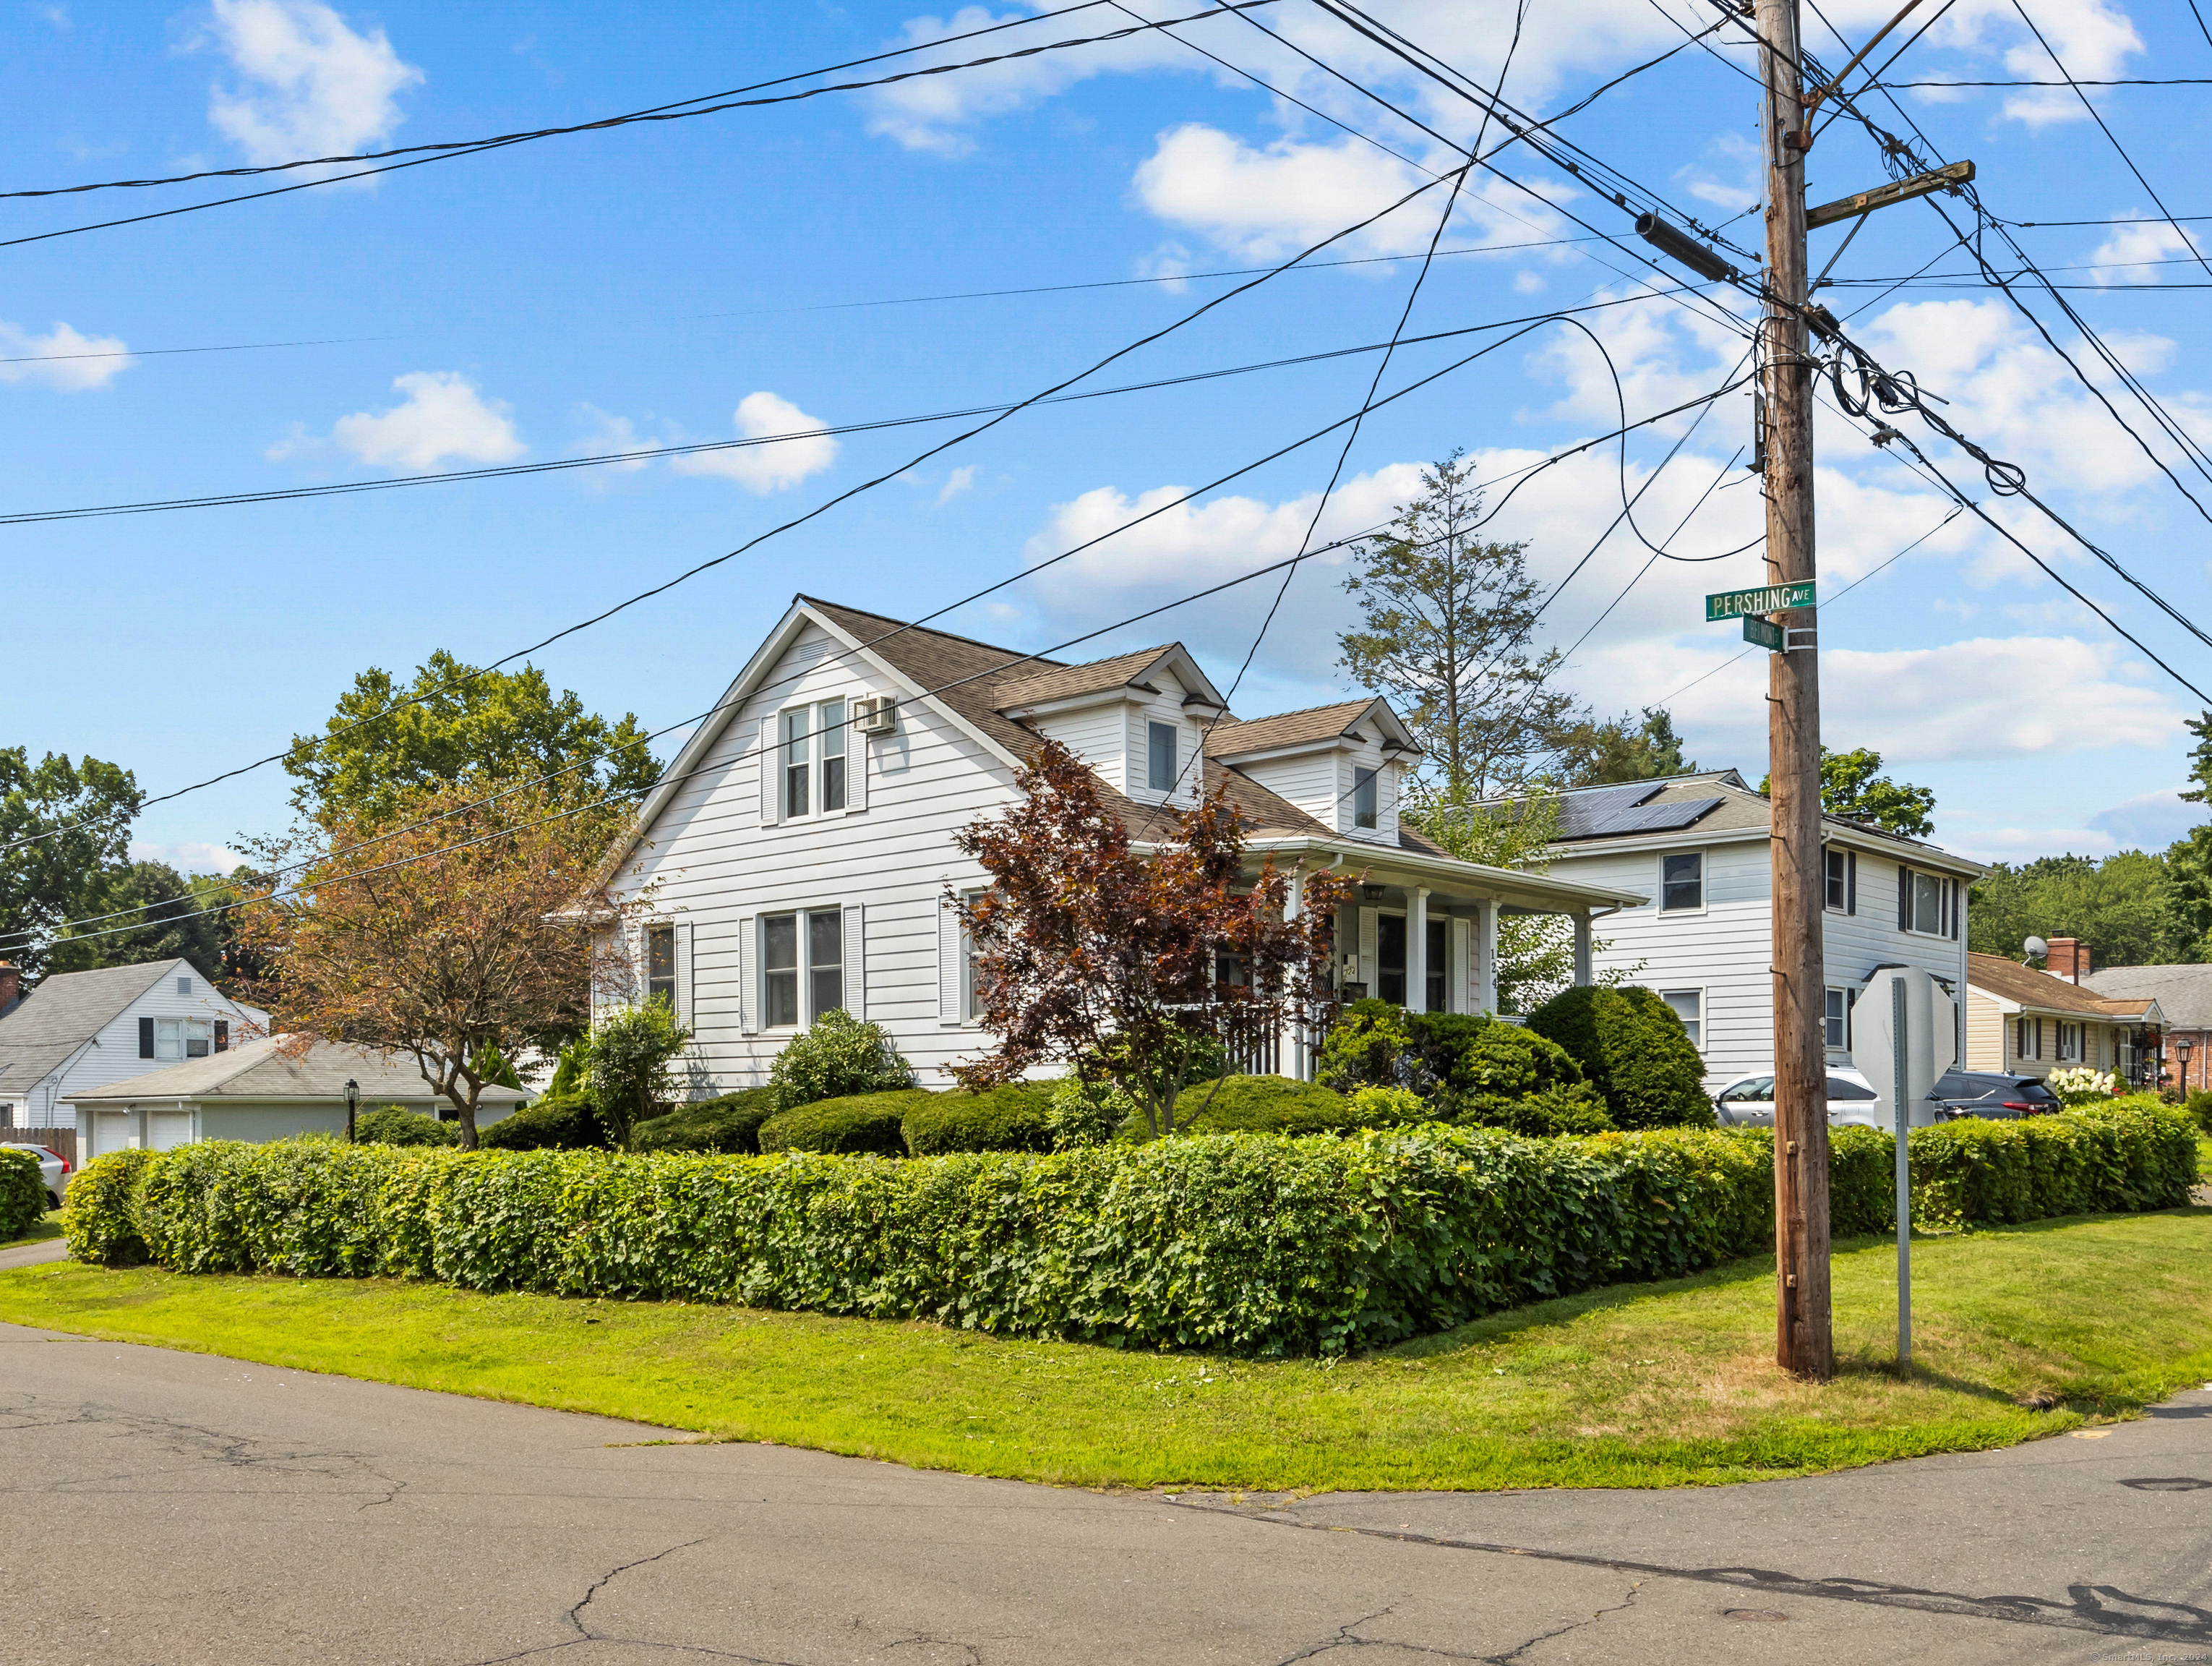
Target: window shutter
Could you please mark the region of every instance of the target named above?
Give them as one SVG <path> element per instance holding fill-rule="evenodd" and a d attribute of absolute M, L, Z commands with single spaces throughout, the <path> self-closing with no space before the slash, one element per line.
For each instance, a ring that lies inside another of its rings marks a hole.
<path fill-rule="evenodd" d="M 872 749 L 868 739 L 855 725 L 848 729 L 847 745 L 846 814 L 864 811 L 867 808 L 868 769 Z"/>
<path fill-rule="evenodd" d="M 949 904 L 940 901 L 938 921 L 938 947 L 939 1023 L 953 1026 L 963 1022 L 963 967 L 961 921 L 957 912 Z"/>
<path fill-rule="evenodd" d="M 214 1050 L 219 1053 L 228 1049 L 228 1021 L 222 1019 L 214 1021 Z"/>
<path fill-rule="evenodd" d="M 774 826 L 779 822 L 779 772 L 777 769 L 777 717 L 772 714 L 762 721 L 757 757 L 759 771 L 760 818 L 762 826 Z"/>
<path fill-rule="evenodd" d="M 1903 932 L 1911 929 L 1911 912 L 1912 872 L 1908 866 L 1900 866 L 1898 870 L 1898 902 L 1897 921 L 1899 931 Z"/>
<path fill-rule="evenodd" d="M 1455 916 L 1449 922 L 1449 991 L 1448 998 L 1449 1011 L 1464 1013 L 1473 1011 L 1470 998 L 1469 958 L 1470 921 Z"/>
<path fill-rule="evenodd" d="M 138 1021 L 139 1058 L 152 1059 L 155 1056 L 155 1021 L 152 1017 L 141 1017 Z"/>
<path fill-rule="evenodd" d="M 1376 994 L 1378 910 L 1371 907 L 1364 907 L 1358 909 L 1358 981 L 1366 985 L 1366 994 L 1371 997 Z"/>
<path fill-rule="evenodd" d="M 677 1019 L 687 1029 L 694 1029 L 693 924 L 687 921 L 679 921 L 673 923 L 674 974 L 675 984 L 673 1005 Z"/>
<path fill-rule="evenodd" d="M 761 994 L 758 986 L 759 957 L 757 916 L 744 915 L 736 921 L 736 944 L 738 954 L 737 1000 L 740 1034 L 750 1036 L 757 1034 Z"/>
<path fill-rule="evenodd" d="M 1955 879 L 1946 880 L 1946 899 L 1948 919 L 1948 935 L 1951 940 L 1956 940 L 1960 935 L 1960 894 L 1959 882 Z"/>
<path fill-rule="evenodd" d="M 1846 850 L 1846 914 L 1856 916 L 1857 899 L 1857 858 L 1856 851 Z"/>
<path fill-rule="evenodd" d="M 842 907 L 842 945 L 843 990 L 846 1010 L 854 1019 L 866 1018 L 866 966 L 865 947 L 864 905 L 851 904 Z"/>

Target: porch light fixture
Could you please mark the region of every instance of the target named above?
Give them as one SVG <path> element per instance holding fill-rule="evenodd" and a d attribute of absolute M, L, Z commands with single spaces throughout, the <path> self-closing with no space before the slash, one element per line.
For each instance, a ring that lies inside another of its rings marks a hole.
<path fill-rule="evenodd" d="M 344 1092 L 347 1111 L 347 1143 L 355 1143 L 356 1114 L 360 1096 L 359 1085 L 356 1079 L 349 1078 L 344 1085 Z"/>
<path fill-rule="evenodd" d="M 1382 899 L 1386 888 L 1380 885 L 1365 885 L 1361 887 L 1363 895 L 1366 901 L 1374 902 Z"/>

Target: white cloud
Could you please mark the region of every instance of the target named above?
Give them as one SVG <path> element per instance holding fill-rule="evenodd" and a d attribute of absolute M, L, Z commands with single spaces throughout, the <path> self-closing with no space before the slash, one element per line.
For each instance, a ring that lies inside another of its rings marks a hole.
<path fill-rule="evenodd" d="M 2091 280 L 2098 284 L 2160 283 L 2166 267 L 2178 258 L 2188 262 L 2192 271 L 2202 271 L 2189 258 L 2197 253 L 2197 241 L 2171 223 L 2146 222 L 2118 227 L 2089 257 L 2089 264 L 2099 269 L 2091 274 Z"/>
<path fill-rule="evenodd" d="M 380 413 L 358 412 L 337 419 L 327 441 L 313 437 L 296 426 L 291 435 L 264 453 L 273 461 L 336 445 L 368 464 L 412 471 L 433 471 L 448 461 L 492 464 L 511 460 L 525 452 L 504 401 L 485 401 L 468 379 L 456 372 L 415 372 L 395 378 L 393 388 L 407 396 L 402 403 Z"/>
<path fill-rule="evenodd" d="M 213 873 L 227 875 L 247 860 L 243 855 L 222 845 L 205 842 L 152 842 L 133 840 L 129 844 L 129 855 L 133 861 L 156 861 L 164 863 L 183 874 Z"/>
<path fill-rule="evenodd" d="M 741 438 L 769 439 L 772 436 L 798 436 L 766 444 L 678 457 L 670 465 L 678 473 L 731 478 L 754 493 L 763 494 L 793 486 L 830 467 L 839 454 L 839 441 L 822 431 L 825 424 L 772 392 L 760 391 L 747 395 L 736 408 L 733 422 Z"/>
<path fill-rule="evenodd" d="M 979 471 L 977 465 L 963 465 L 951 471 L 935 501 L 940 507 L 954 497 L 972 489 Z"/>
<path fill-rule="evenodd" d="M 2089 818 L 2091 827 L 2110 838 L 2117 847 L 2160 850 L 2212 818 L 2205 806 L 2183 800 L 2179 788 L 2140 794 Z"/>
<path fill-rule="evenodd" d="M 637 434 L 631 418 L 610 413 L 586 402 L 579 405 L 577 412 L 592 424 L 592 431 L 572 448 L 576 454 L 596 456 L 648 451 L 663 443 Z M 635 472 L 649 466 L 650 458 L 625 456 L 624 460 L 603 465 L 606 471 L 620 473 Z"/>
<path fill-rule="evenodd" d="M 121 338 L 87 337 L 66 323 L 57 322 L 44 335 L 35 335 L 21 326 L 0 320 L 0 383 L 27 383 L 71 392 L 102 387 L 133 363 Z"/>
<path fill-rule="evenodd" d="M 213 0 L 213 34 L 244 84 L 211 89 L 210 122 L 255 164 L 360 151 L 387 136 L 403 119 L 395 95 L 425 79 L 422 70 L 400 60 L 381 29 L 357 33 L 334 9 L 316 0 Z"/>

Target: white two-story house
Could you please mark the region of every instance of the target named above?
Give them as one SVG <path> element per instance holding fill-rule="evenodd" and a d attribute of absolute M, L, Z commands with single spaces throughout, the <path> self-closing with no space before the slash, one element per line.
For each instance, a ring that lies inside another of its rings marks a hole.
<path fill-rule="evenodd" d="M 1559 795 L 1559 828 L 1549 852 L 1548 877 L 1641 892 L 1649 899 L 1600 920 L 1595 967 L 1656 990 L 1681 1018 L 1705 1057 L 1708 1090 L 1773 1067 L 1771 813 L 1768 801 L 1733 769 L 1572 790 Z M 1952 1003 L 1953 1058 L 1966 1056 L 1966 890 L 1985 870 L 1978 864 L 1857 819 L 1823 817 L 1825 1018 L 1829 1062 L 1852 1064 L 1854 1007 L 1872 972 L 1890 966 L 1921 967 Z"/>
<path fill-rule="evenodd" d="M 959 830 L 1015 802 L 1017 770 L 1045 737 L 1060 741 L 1088 764 L 1140 848 L 1171 834 L 1175 815 L 1217 787 L 1244 814 L 1254 863 L 1269 857 L 1293 879 L 1325 868 L 1359 877 L 1358 897 L 1337 922 L 1342 983 L 1419 1007 L 1473 1012 L 1493 1007 L 1497 915 L 1501 907 L 1587 916 L 1643 903 L 1644 889 L 1494 868 L 1452 859 L 1399 824 L 1399 793 L 1419 749 L 1387 703 L 1372 698 L 1242 722 L 1191 654 L 1176 643 L 1069 666 L 801 596 L 663 775 L 604 871 L 612 896 L 645 906 L 624 928 L 635 994 L 666 995 L 693 1034 L 690 1091 L 697 1097 L 759 1084 L 785 1043 L 832 1008 L 880 1023 L 928 1085 L 944 1085 L 941 1067 L 985 1053 L 958 919 L 943 896 L 983 889 L 988 876 L 953 845 Z M 1289 1037 L 1263 1067 L 1304 1074 L 1304 1043 Z"/>

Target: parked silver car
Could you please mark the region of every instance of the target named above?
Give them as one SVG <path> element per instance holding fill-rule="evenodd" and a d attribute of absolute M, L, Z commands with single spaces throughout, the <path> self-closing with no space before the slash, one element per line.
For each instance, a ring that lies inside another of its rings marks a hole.
<path fill-rule="evenodd" d="M 0 1142 L 0 1149 L 17 1150 L 30 1152 L 40 1160 L 42 1181 L 47 1194 L 50 1207 L 57 1210 L 63 1207 L 63 1198 L 71 1166 L 67 1160 L 44 1146 L 19 1142 Z"/>
<path fill-rule="evenodd" d="M 1887 1128 L 1890 1123 L 1880 1114 L 1879 1094 L 1863 1074 L 1850 1067 L 1830 1067 L 1827 1076 L 1828 1114 L 1830 1126 L 1861 1126 Z M 1774 1076 L 1769 1073 L 1743 1077 L 1723 1089 L 1715 1098 L 1716 1111 L 1723 1126 L 1774 1126 Z"/>

